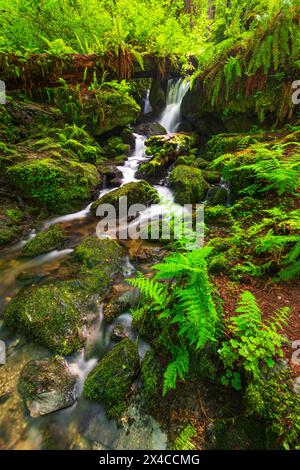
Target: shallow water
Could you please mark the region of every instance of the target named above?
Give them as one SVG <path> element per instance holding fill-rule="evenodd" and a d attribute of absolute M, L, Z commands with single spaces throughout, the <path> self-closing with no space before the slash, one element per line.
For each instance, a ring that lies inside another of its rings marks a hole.
<path fill-rule="evenodd" d="M 66 359 L 71 369 L 78 377 L 76 391 L 78 398 L 72 407 L 35 419 L 30 417 L 21 400 L 18 391 L 18 377 L 22 368 L 28 361 L 49 356 L 49 352 L 9 331 L 0 320 L 0 338 L 5 340 L 7 349 L 7 365 L 1 370 L 0 393 L 0 448 L 25 449 L 56 448 L 62 449 L 106 448 L 112 448 L 126 442 L 120 436 L 120 431 L 114 422 L 107 419 L 103 405 L 88 401 L 82 395 L 84 380 L 103 355 L 116 344 L 110 339 L 116 323 L 130 329 L 131 340 L 137 340 L 136 334 L 131 328 L 132 319 L 129 313 L 124 313 L 112 323 L 108 325 L 103 318 L 103 305 L 95 303 L 93 312 L 94 320 L 89 330 L 85 348 L 77 354 Z M 25 258 L 21 256 L 22 249 L 28 240 L 37 234 L 33 229 L 26 239 L 0 253 L 0 311 L 22 287 L 38 283 L 47 279 L 52 279 L 60 275 L 61 265 L 83 239 L 96 233 L 97 219 L 91 215 L 91 202 L 86 208 L 77 212 L 50 219 L 43 224 L 42 231 L 56 224 L 62 224 L 69 238 L 68 246 L 64 250 L 51 252 L 34 258 Z M 162 202 L 148 208 L 137 217 L 129 226 L 139 225 L 143 226 L 150 219 L 168 215 L 170 210 L 179 212 L 183 209 L 174 203 L 172 191 L 162 184 L 154 185 L 160 195 Z M 135 176 L 140 164 L 150 158 L 145 151 L 146 136 L 135 134 L 135 147 L 124 165 L 117 168 L 123 173 L 122 185 L 137 180 Z M 180 105 L 186 90 L 186 85 L 181 82 L 174 87 L 171 83 L 169 90 L 169 102 L 163 119 L 167 128 L 175 127 L 180 117 Z M 123 270 L 124 277 L 130 276 L 136 270 L 128 256 L 124 261 Z M 138 345 L 140 360 L 151 347 L 142 338 L 138 338 Z M 165 436 L 161 434 L 160 430 L 156 429 L 154 439 L 158 448 L 165 448 Z M 98 198 L 111 190 L 106 188 L 99 192 Z M 150 109 L 147 101 L 145 110 Z"/>

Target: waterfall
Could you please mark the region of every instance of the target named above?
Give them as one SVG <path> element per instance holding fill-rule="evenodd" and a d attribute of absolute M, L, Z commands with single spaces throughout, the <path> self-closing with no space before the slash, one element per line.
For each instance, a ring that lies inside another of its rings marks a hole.
<path fill-rule="evenodd" d="M 152 108 L 150 101 L 150 89 L 148 89 L 147 92 L 146 97 L 144 101 L 144 107 L 143 112 L 144 114 L 148 114 L 152 112 L 153 109 Z"/>
<path fill-rule="evenodd" d="M 189 83 L 183 79 L 177 80 L 169 80 L 168 84 L 167 97 L 167 104 L 159 122 L 167 131 L 168 133 L 175 132 L 180 122 L 181 115 L 180 110 L 183 99 L 187 92 L 189 88 Z"/>

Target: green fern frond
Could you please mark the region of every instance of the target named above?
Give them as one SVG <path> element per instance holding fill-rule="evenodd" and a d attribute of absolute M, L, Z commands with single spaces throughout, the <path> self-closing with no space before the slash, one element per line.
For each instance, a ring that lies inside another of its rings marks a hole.
<path fill-rule="evenodd" d="M 179 451 L 184 450 L 188 450 L 192 451 L 197 449 L 196 448 L 192 441 L 192 438 L 196 437 L 197 433 L 195 427 L 189 424 L 182 430 L 178 436 L 174 441 L 171 447 L 171 450 L 175 450 Z"/>

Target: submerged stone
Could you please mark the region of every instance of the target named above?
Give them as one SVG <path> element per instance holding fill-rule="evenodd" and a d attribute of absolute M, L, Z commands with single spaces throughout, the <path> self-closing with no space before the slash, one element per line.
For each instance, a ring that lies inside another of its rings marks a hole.
<path fill-rule="evenodd" d="M 83 328 L 84 324 L 84 318 L 83 309 L 86 297 L 81 289 L 76 288 L 76 283 L 71 281 L 65 281 L 36 287 L 26 288 L 20 291 L 16 297 L 6 306 L 4 313 L 4 319 L 7 325 L 21 333 L 31 337 L 37 342 L 46 347 L 55 353 L 63 355 L 69 355 L 78 350 L 82 347 L 84 340 Z"/>
<path fill-rule="evenodd" d="M 25 401 L 26 405 L 30 412 L 31 417 L 36 418 L 73 405 L 76 400 L 75 390 L 76 378 L 70 371 L 67 363 L 62 357 L 54 357 L 54 358 L 28 362 L 21 371 L 19 387 L 21 395 Z"/>

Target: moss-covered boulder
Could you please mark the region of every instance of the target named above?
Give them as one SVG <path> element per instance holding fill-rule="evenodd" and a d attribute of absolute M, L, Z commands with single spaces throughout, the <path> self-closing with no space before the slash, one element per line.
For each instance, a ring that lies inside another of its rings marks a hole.
<path fill-rule="evenodd" d="M 70 371 L 67 362 L 62 358 L 57 356 L 50 359 L 45 359 L 38 361 L 31 361 L 25 365 L 21 372 L 19 386 L 20 393 L 26 404 L 30 412 L 31 417 L 39 417 L 67 407 L 72 406 L 76 399 L 75 390 L 76 378 Z"/>
<path fill-rule="evenodd" d="M 208 202 L 212 205 L 224 205 L 228 202 L 229 196 L 228 190 L 225 187 L 221 186 L 213 186 L 208 190 L 207 197 Z"/>
<path fill-rule="evenodd" d="M 116 241 L 109 239 L 99 239 L 96 237 L 90 237 L 76 248 L 73 256 L 78 265 L 78 270 L 77 274 L 81 279 L 81 283 L 84 289 L 88 292 L 103 295 L 106 291 L 111 282 L 112 276 L 120 270 L 123 256 L 123 251 Z"/>
<path fill-rule="evenodd" d="M 105 83 L 105 86 L 97 87 L 93 90 L 81 89 L 73 86 L 58 88 L 56 94 L 56 101 L 61 110 L 63 111 L 68 120 L 81 125 L 86 125 L 88 130 L 95 136 L 99 136 L 116 128 L 127 126 L 135 121 L 140 111 L 140 107 L 131 95 L 129 86 L 124 82 L 120 84 L 116 82 Z"/>
<path fill-rule="evenodd" d="M 119 418 L 126 409 L 128 405 L 128 399 L 131 387 L 139 372 L 139 357 L 136 345 L 127 338 L 125 338 L 101 359 L 95 370 L 90 373 L 84 384 L 84 395 L 91 400 L 102 402 L 106 405 L 108 417 L 114 418 Z"/>
<path fill-rule="evenodd" d="M 205 170 L 203 170 L 203 176 L 206 181 L 211 184 L 216 184 L 220 182 L 221 178 L 221 173 L 217 171 Z"/>
<path fill-rule="evenodd" d="M 10 327 L 27 336 L 31 337 L 33 340 L 46 347 L 55 353 L 63 355 L 68 355 L 78 350 L 82 347 L 84 340 L 83 328 L 85 319 L 84 316 L 84 307 L 87 297 L 74 281 L 65 281 L 34 287 L 26 288 L 20 291 L 16 297 L 5 307 L 4 316 L 5 323 Z"/>
<path fill-rule="evenodd" d="M 163 373 L 162 367 L 153 351 L 148 351 L 142 361 L 141 368 L 141 375 L 143 383 L 143 394 L 145 405 L 150 411 L 155 409 L 157 403 L 161 396 L 162 391 L 161 388 Z"/>
<path fill-rule="evenodd" d="M 73 211 L 77 208 L 82 207 L 82 204 L 90 198 L 92 190 L 100 183 L 100 177 L 95 166 L 87 163 L 81 163 L 71 160 L 59 158 L 31 158 L 8 168 L 6 174 L 10 182 L 26 197 L 32 200 L 39 206 L 46 206 L 50 211 L 60 212 Z"/>
<path fill-rule="evenodd" d="M 18 228 L 15 226 L 8 226 L 3 223 L 1 224 L 0 225 L 0 247 L 3 247 L 12 243 L 18 238 Z"/>
<path fill-rule="evenodd" d="M 208 167 L 209 163 L 210 162 L 201 157 L 199 157 L 195 159 L 192 165 L 193 167 L 201 169 L 206 169 Z"/>
<path fill-rule="evenodd" d="M 152 182 L 157 182 L 161 180 L 161 178 L 167 175 L 168 170 L 172 164 L 185 164 L 190 165 L 195 160 L 195 156 L 193 152 L 198 150 L 192 148 L 196 141 L 194 134 L 173 133 L 166 135 L 158 135 L 151 137 L 145 142 L 146 147 L 146 152 L 151 158 L 146 162 L 141 164 L 137 172 L 137 176 Z"/>
<path fill-rule="evenodd" d="M 104 306 L 104 317 L 107 322 L 111 322 L 120 315 L 126 312 L 135 307 L 139 304 L 140 300 L 140 294 L 139 290 L 128 285 L 121 284 L 117 285 L 114 285 Z"/>
<path fill-rule="evenodd" d="M 237 416 L 236 418 L 230 419 L 213 421 L 210 426 L 208 435 L 207 448 L 210 450 L 262 450 L 268 448 L 267 439 L 266 427 L 264 423 L 249 416 Z"/>
<path fill-rule="evenodd" d="M 229 226 L 233 225 L 234 221 L 233 217 L 232 217 L 230 208 L 226 207 L 222 205 L 218 205 L 214 206 L 205 206 L 204 220 L 206 224 L 211 225 L 218 225 Z"/>
<path fill-rule="evenodd" d="M 142 204 L 148 206 L 159 201 L 159 194 L 150 184 L 145 181 L 135 182 L 129 183 L 105 195 L 93 204 L 92 209 L 95 214 L 96 214 L 98 207 L 103 204 L 111 204 L 116 210 L 119 214 L 119 201 L 121 197 L 127 197 L 128 208 L 134 204 Z"/>
<path fill-rule="evenodd" d="M 22 256 L 37 256 L 57 249 L 61 249 L 66 239 L 66 236 L 61 226 L 57 225 L 53 225 L 48 229 L 39 233 L 38 233 L 36 237 L 27 242 L 22 251 Z"/>
<path fill-rule="evenodd" d="M 63 355 L 69 355 L 81 348 L 84 344 L 86 332 L 85 326 L 88 322 L 87 309 L 93 295 L 103 296 L 109 287 L 113 274 L 119 270 L 121 263 L 122 249 L 114 240 L 100 240 L 95 237 L 89 237 L 75 251 L 68 263 L 73 280 L 60 281 L 23 289 L 17 295 L 6 307 L 4 313 L 4 320 L 8 326 L 30 337 L 35 341 L 46 347 L 55 353 Z"/>
<path fill-rule="evenodd" d="M 173 169 L 170 175 L 170 186 L 174 189 L 175 197 L 176 202 L 182 205 L 187 204 L 200 203 L 204 201 L 207 191 L 209 187 L 203 177 L 202 171 L 196 168 L 189 167 L 185 165 L 179 165 Z"/>

